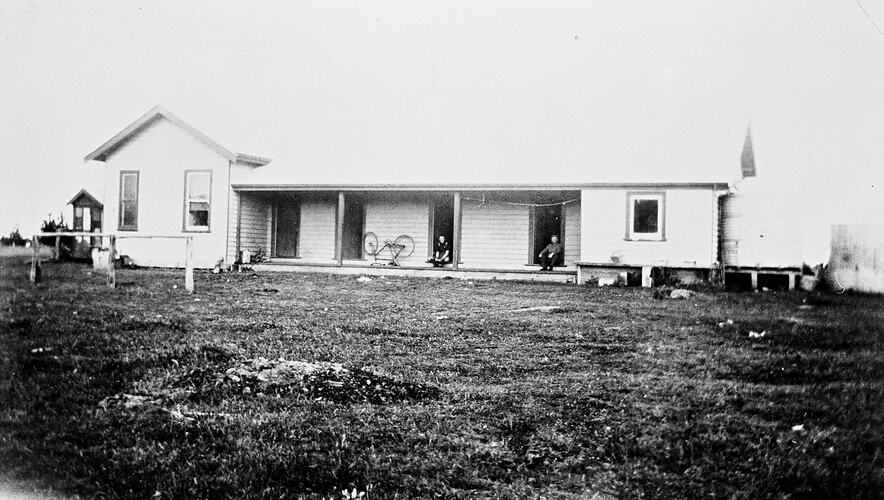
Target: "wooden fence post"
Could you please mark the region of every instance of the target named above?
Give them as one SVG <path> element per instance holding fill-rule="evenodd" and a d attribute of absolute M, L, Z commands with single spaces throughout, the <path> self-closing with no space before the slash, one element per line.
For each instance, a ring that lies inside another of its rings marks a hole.
<path fill-rule="evenodd" d="M 56 236 L 55 238 L 54 253 L 54 260 L 59 262 L 60 258 L 60 236 Z"/>
<path fill-rule="evenodd" d="M 186 240 L 186 251 L 185 274 L 185 288 L 187 292 L 194 293 L 193 262 L 193 237 L 189 236 Z"/>
<path fill-rule="evenodd" d="M 31 266 L 29 278 L 32 283 L 40 283 L 42 279 L 42 273 L 39 250 L 40 243 L 38 236 L 32 236 L 32 249 L 33 249 Z"/>
<path fill-rule="evenodd" d="M 108 254 L 107 265 L 108 265 L 107 272 L 107 285 L 112 288 L 115 288 L 115 264 L 116 242 L 116 237 L 112 235 L 109 238 Z"/>

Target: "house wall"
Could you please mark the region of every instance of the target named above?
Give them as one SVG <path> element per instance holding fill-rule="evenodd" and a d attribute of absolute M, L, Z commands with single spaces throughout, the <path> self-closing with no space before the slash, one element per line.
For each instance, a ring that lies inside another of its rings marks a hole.
<path fill-rule="evenodd" d="M 108 157 L 106 161 L 104 226 L 106 230 L 122 235 L 192 235 L 194 239 L 194 266 L 199 267 L 212 267 L 217 260 L 229 255 L 227 231 L 229 226 L 228 211 L 229 161 L 185 131 L 165 119 L 159 119 Z M 140 266 L 183 267 L 185 262 L 185 240 L 163 239 L 128 239 L 118 237 L 118 254 L 130 256 L 135 264 Z M 184 198 L 185 170 L 212 170 L 210 217 L 210 232 L 197 233 L 183 231 L 185 203 Z M 119 231 L 120 170 L 139 170 L 138 231 Z"/>
<path fill-rule="evenodd" d="M 337 198 L 310 198 L 300 200 L 300 236 L 298 246 L 298 256 L 305 261 L 312 261 L 326 263 L 335 261 L 335 242 Z"/>
<path fill-rule="evenodd" d="M 563 242 L 565 254 L 565 263 L 566 267 L 573 267 L 580 259 L 581 233 L 581 209 L 579 201 L 566 204 L 564 207 L 565 229 L 563 238 Z"/>
<path fill-rule="evenodd" d="M 461 268 L 524 269 L 528 261 L 529 249 L 529 210 L 527 206 L 510 205 L 490 203 L 483 205 L 478 201 L 465 200 L 462 205 L 461 246 Z"/>
<path fill-rule="evenodd" d="M 261 248 L 269 255 L 271 250 L 272 204 L 265 199 L 254 195 L 233 193 L 231 199 L 230 230 L 228 236 L 228 262 L 234 262 L 237 256 L 237 229 L 239 233 L 239 250 L 249 250 L 253 255 Z M 236 228 L 239 221 L 240 227 Z M 237 209 L 240 212 L 237 216 Z"/>
<path fill-rule="evenodd" d="M 584 189 L 581 195 L 581 261 L 598 264 L 612 262 L 612 255 L 620 255 L 623 265 L 656 265 L 676 267 L 711 267 L 717 258 L 717 197 L 712 189 L 685 189 L 647 190 L 665 193 L 664 216 L 664 241 L 627 241 L 626 234 L 628 212 L 627 201 L 628 193 L 639 190 L 621 189 Z"/>
<path fill-rule="evenodd" d="M 428 202 L 404 196 L 395 199 L 377 198 L 373 199 L 369 198 L 364 200 L 365 218 L 365 232 L 373 232 L 377 236 L 379 246 L 383 245 L 386 240 L 393 240 L 400 235 L 410 236 L 414 241 L 415 247 L 413 253 L 408 257 L 396 260 L 403 265 L 422 265 L 426 262 L 428 252 L 429 214 L 430 207 Z M 389 251 L 385 250 L 377 257 L 384 258 L 389 256 Z M 365 255 L 367 259 L 371 261 L 373 257 Z"/>

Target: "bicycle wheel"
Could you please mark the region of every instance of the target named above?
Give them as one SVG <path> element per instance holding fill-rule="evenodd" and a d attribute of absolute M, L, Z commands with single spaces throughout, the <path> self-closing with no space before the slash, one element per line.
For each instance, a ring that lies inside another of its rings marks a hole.
<path fill-rule="evenodd" d="M 366 232 L 363 238 L 363 249 L 367 255 L 375 256 L 379 253 L 378 242 L 377 236 L 372 232 Z"/>
<path fill-rule="evenodd" d="M 401 235 L 396 238 L 394 243 L 402 248 L 400 252 L 398 253 L 397 258 L 404 258 L 409 257 L 413 253 L 415 246 L 413 239 L 409 236 L 405 235 Z"/>

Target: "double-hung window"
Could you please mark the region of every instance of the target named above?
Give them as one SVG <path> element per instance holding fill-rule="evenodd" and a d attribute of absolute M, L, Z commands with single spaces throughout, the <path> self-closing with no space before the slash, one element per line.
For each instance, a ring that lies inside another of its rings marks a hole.
<path fill-rule="evenodd" d="M 118 230 L 137 231 L 138 227 L 138 205 L 139 183 L 139 171 L 120 171 L 119 219 Z"/>
<path fill-rule="evenodd" d="M 211 171 L 201 171 L 187 171 L 185 175 L 184 231 L 209 231 L 210 227 L 211 181 Z"/>
<path fill-rule="evenodd" d="M 632 240 L 660 241 L 664 239 L 664 215 L 665 193 L 628 193 L 627 239 Z"/>

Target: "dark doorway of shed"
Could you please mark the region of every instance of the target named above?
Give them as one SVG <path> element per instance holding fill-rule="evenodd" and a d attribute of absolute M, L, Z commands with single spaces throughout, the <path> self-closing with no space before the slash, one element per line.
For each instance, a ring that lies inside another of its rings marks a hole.
<path fill-rule="evenodd" d="M 532 254 L 533 258 L 532 262 L 539 265 L 541 263 L 539 255 L 543 250 L 551 241 L 552 236 L 557 236 L 559 239 L 559 243 L 563 244 L 563 240 L 561 232 L 562 228 L 562 205 L 558 204 L 549 206 L 540 206 L 534 207 L 533 220 L 533 234 L 532 236 L 534 249 Z M 558 261 L 557 266 L 564 266 L 564 245 L 562 248 L 562 254 Z"/>
<path fill-rule="evenodd" d="M 276 210 L 276 214 L 274 256 L 281 258 L 293 258 L 297 257 L 297 248 L 299 237 L 300 213 L 300 206 L 298 202 L 293 200 L 281 200 L 277 205 Z"/>
<path fill-rule="evenodd" d="M 342 242 L 342 258 L 346 260 L 358 260 L 363 258 L 363 247 L 362 243 L 364 231 L 364 207 L 362 201 L 356 198 L 345 196 Z"/>
<path fill-rule="evenodd" d="M 454 215 L 453 195 L 447 195 L 437 199 L 434 204 L 432 209 L 431 240 L 429 247 L 429 252 L 431 258 L 440 235 L 444 237 L 449 244 L 453 244 Z"/>

